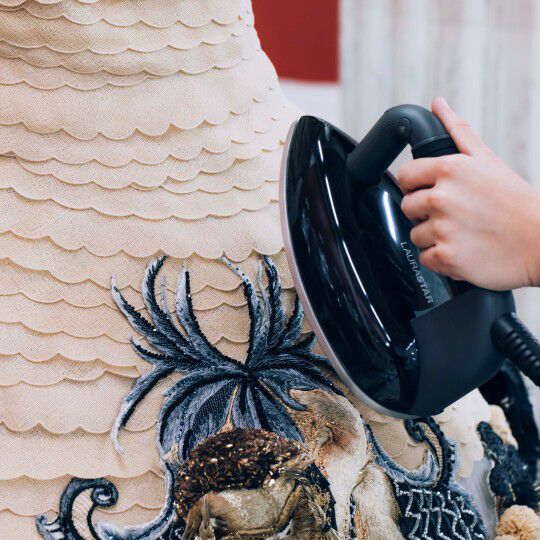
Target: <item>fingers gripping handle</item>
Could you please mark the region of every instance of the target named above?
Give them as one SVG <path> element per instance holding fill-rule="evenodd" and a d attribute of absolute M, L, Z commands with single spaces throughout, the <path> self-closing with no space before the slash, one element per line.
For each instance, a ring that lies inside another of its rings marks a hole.
<path fill-rule="evenodd" d="M 347 171 L 352 182 L 360 188 L 366 188 L 378 183 L 380 177 L 397 157 L 407 144 L 411 145 L 414 158 L 439 156 L 458 153 L 458 149 L 440 121 L 431 111 L 416 105 L 401 105 L 387 110 L 381 118 L 347 158 Z"/>

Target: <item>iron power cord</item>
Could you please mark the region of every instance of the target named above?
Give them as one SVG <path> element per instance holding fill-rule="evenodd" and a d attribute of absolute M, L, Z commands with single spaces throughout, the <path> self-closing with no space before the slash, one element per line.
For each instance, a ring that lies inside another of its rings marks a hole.
<path fill-rule="evenodd" d="M 515 313 L 506 313 L 495 320 L 491 328 L 491 335 L 494 346 L 507 358 L 537 386 L 540 386 L 540 343 L 532 334 L 517 316 Z"/>

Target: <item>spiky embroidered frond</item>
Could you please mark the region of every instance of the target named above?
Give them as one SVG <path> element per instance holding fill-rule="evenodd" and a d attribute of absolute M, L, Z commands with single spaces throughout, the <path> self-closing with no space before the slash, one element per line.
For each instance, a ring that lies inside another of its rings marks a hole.
<path fill-rule="evenodd" d="M 156 296 L 156 279 L 166 260 L 163 256 L 148 265 L 142 289 L 143 298 L 150 320 L 142 316 L 124 297 L 113 280 L 112 295 L 118 306 L 131 325 L 151 345 L 153 351 L 132 339 L 133 347 L 139 356 L 153 365 L 153 370 L 138 379 L 133 389 L 124 400 L 112 434 L 116 444 L 118 432 L 124 427 L 137 406 L 159 381 L 176 371 L 185 375 L 166 392 L 159 420 L 159 446 L 163 457 L 174 448 L 180 461 L 187 459 L 192 449 L 204 439 L 220 431 L 229 418 L 235 427 L 264 428 L 290 439 L 301 440 L 302 436 L 287 409 L 304 410 L 304 406 L 291 395 L 292 390 L 321 390 L 340 393 L 317 367 L 328 364 L 326 360 L 312 352 L 313 335 L 301 338 L 303 311 L 297 297 L 293 313 L 288 321 L 282 303 L 282 292 L 277 270 L 270 258 L 264 257 L 258 273 L 258 290 L 247 275 L 228 261 L 223 261 L 241 278 L 250 318 L 249 347 L 245 364 L 225 355 L 209 342 L 199 326 L 192 304 L 189 272 L 183 267 L 177 286 L 175 298 L 176 324 L 173 320 L 168 304 L 165 280 L 161 285 L 161 306 Z M 264 274 L 268 280 L 267 292 L 262 283 Z"/>

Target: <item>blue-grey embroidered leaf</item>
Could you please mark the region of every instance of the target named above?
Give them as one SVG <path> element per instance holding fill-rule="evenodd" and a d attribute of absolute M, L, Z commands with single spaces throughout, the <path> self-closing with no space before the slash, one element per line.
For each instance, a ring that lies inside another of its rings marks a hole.
<path fill-rule="evenodd" d="M 310 372 L 318 376 L 322 376 L 326 384 L 331 382 L 323 375 L 318 366 L 329 368 L 331 367 L 329 363 L 325 358 L 315 354 L 311 356 L 302 354 L 301 356 L 296 356 L 294 352 L 290 349 L 286 349 L 266 358 L 257 367 L 257 372 L 262 372 L 268 369 L 281 369 L 294 368 L 303 370 L 304 369 L 310 370 Z M 339 390 L 333 390 L 336 391 L 339 393 Z"/>
<path fill-rule="evenodd" d="M 136 353 L 142 358 L 152 364 L 159 363 L 169 363 L 169 358 L 165 355 L 157 353 L 150 351 L 145 348 L 137 341 L 133 337 L 129 340 L 131 344 Z"/>
<path fill-rule="evenodd" d="M 259 300 L 257 289 L 246 274 L 227 261 L 228 266 L 242 279 L 250 320 L 250 342 L 247 358 L 244 364 L 221 353 L 204 335 L 195 316 L 191 298 L 189 272 L 183 267 L 177 286 L 175 298 L 176 314 L 180 328 L 173 322 L 167 302 L 166 285 L 163 279 L 161 289 L 161 307 L 156 297 L 156 280 L 166 258 L 158 258 L 147 267 L 143 287 L 143 296 L 151 321 L 144 317 L 127 302 L 113 281 L 112 294 L 117 304 L 134 329 L 146 339 L 152 348 L 148 349 L 132 339 L 133 347 L 140 357 L 153 364 L 154 369 L 139 379 L 124 400 L 113 430 L 113 437 L 116 443 L 118 433 L 126 424 L 138 404 L 159 381 L 173 372 L 179 372 L 184 376 L 166 392 L 159 420 L 159 442 L 161 455 L 166 460 L 174 449 L 181 461 L 187 459 L 192 449 L 204 439 L 220 431 L 229 420 L 236 427 L 268 429 L 291 439 L 302 440 L 302 435 L 286 408 L 303 410 L 304 406 L 290 395 L 292 389 L 307 391 L 317 389 L 340 393 L 317 367 L 328 363 L 312 352 L 313 336 L 301 337 L 303 312 L 297 298 L 293 314 L 287 324 L 281 300 L 282 293 L 277 270 L 269 258 L 265 258 L 257 279 L 263 301 Z M 262 272 L 265 272 L 268 282 L 268 294 L 262 285 Z"/>
<path fill-rule="evenodd" d="M 151 263 L 146 270 L 142 288 L 143 298 L 147 309 L 157 330 L 165 336 L 186 354 L 189 352 L 188 343 L 186 339 L 176 327 L 166 312 L 161 309 L 156 299 L 155 292 L 155 284 L 156 278 L 165 261 L 166 257 L 160 257 Z"/>
<path fill-rule="evenodd" d="M 264 264 L 268 282 L 268 286 L 269 292 L 268 296 L 269 310 L 269 327 L 268 334 L 270 338 L 268 346 L 271 349 L 277 346 L 281 340 L 285 331 L 286 315 L 282 305 L 282 289 L 277 270 L 272 260 L 268 257 L 264 257 Z"/>
<path fill-rule="evenodd" d="M 246 365 L 250 366 L 254 364 L 266 350 L 269 328 L 264 311 L 264 303 L 260 304 L 255 287 L 246 274 L 228 260 L 224 258 L 222 260 L 242 279 L 244 295 L 246 299 L 251 322 L 250 327 L 250 334 L 249 345 L 246 362 Z"/>
<path fill-rule="evenodd" d="M 268 369 L 260 372 L 259 377 L 283 401 L 291 407 L 300 410 L 304 410 L 304 407 L 290 397 L 290 389 L 300 390 L 307 391 L 323 388 L 331 391 L 335 391 L 334 386 L 315 368 L 307 368 L 303 370 L 290 367 L 285 369 Z M 284 396 L 289 396 L 289 402 Z"/>
<path fill-rule="evenodd" d="M 159 381 L 165 378 L 174 372 L 175 368 L 166 364 L 161 366 L 155 366 L 154 369 L 141 376 L 136 382 L 134 387 L 131 391 L 124 399 L 122 403 L 121 409 L 115 421 L 111 434 L 112 439 L 118 452 L 122 450 L 118 440 L 119 431 L 124 427 L 137 406 Z"/>
<path fill-rule="evenodd" d="M 279 402 L 275 400 L 269 392 L 260 385 L 254 389 L 255 399 L 260 402 L 258 409 L 262 412 L 263 416 L 261 424 L 263 428 L 273 432 L 285 438 L 304 442 L 303 436 L 299 429 L 285 408 Z"/>
<path fill-rule="evenodd" d="M 296 295 L 294 309 L 292 314 L 289 320 L 285 331 L 285 335 L 282 346 L 285 347 L 289 347 L 295 344 L 301 337 L 303 317 L 304 315 L 303 309 L 298 297 Z"/>
<path fill-rule="evenodd" d="M 222 353 L 209 342 L 200 328 L 193 309 L 190 288 L 190 281 L 189 274 L 186 268 L 184 267 L 178 282 L 175 300 L 176 306 L 176 313 L 180 323 L 187 333 L 190 344 L 199 358 L 204 359 L 217 365 L 233 360 Z"/>
<path fill-rule="evenodd" d="M 233 404 L 232 413 L 232 420 L 235 427 L 242 428 L 261 428 L 261 423 L 254 399 L 252 387 L 246 383 L 242 383 L 239 387 L 237 393 L 236 398 Z"/>
<path fill-rule="evenodd" d="M 199 372 L 189 375 L 174 385 L 167 393 L 167 399 L 163 406 L 160 417 L 160 423 L 159 440 L 162 452 L 167 455 L 173 446 L 177 446 L 179 457 L 183 460 L 194 446 L 190 445 L 188 438 L 193 437 L 197 438 L 197 434 L 192 435 L 193 430 L 200 429 L 205 432 L 204 438 L 218 431 L 225 423 L 228 413 L 228 406 L 224 403 L 232 399 L 237 383 L 233 380 L 225 378 L 220 374 L 203 372 Z M 207 416 L 206 423 L 215 427 L 216 431 L 210 433 L 205 431 L 201 420 L 200 411 Z M 210 402 L 216 407 L 208 407 Z M 195 424 L 198 419 L 199 424 Z"/>
<path fill-rule="evenodd" d="M 154 520 L 149 523 L 133 527 L 121 528 L 116 525 L 102 523 L 98 525 L 99 540 L 149 540 L 154 538 L 158 538 L 167 531 L 176 515 L 174 506 L 175 482 L 176 477 L 172 468 L 166 464 L 167 486 L 167 490 L 166 501 L 160 513 Z"/>
<path fill-rule="evenodd" d="M 182 353 L 171 340 L 162 334 L 146 319 L 126 300 L 118 288 L 113 277 L 112 284 L 112 295 L 115 302 L 133 328 L 143 336 L 147 338 L 150 343 L 160 352 L 172 357 Z"/>
<path fill-rule="evenodd" d="M 304 411 L 307 407 L 299 402 L 290 395 L 291 386 L 283 384 L 280 377 L 278 377 L 279 381 L 274 381 L 271 377 L 267 376 L 266 377 L 262 376 L 261 379 L 264 385 L 279 399 L 287 406 L 292 409 L 299 411 Z M 312 387 L 310 388 L 300 388 L 303 390 L 310 390 L 315 389 Z"/>

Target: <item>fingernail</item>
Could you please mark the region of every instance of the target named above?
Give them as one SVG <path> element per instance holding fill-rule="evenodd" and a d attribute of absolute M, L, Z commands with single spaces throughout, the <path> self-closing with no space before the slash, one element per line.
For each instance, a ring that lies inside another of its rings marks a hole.
<path fill-rule="evenodd" d="M 445 109 L 450 109 L 450 108 L 447 102 L 444 97 L 439 97 L 438 99 L 442 107 L 447 108 Z"/>

